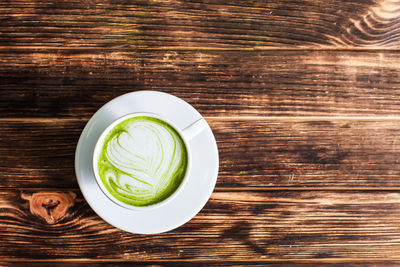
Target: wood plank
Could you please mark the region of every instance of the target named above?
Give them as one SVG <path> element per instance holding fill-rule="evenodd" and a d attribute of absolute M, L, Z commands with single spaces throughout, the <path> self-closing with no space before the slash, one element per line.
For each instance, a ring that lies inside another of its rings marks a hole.
<path fill-rule="evenodd" d="M 359 47 L 372 48 L 399 48 L 399 14 L 397 1 L 391 0 L 346 1 L 340 0 L 315 1 L 311 0 L 303 1 L 290 0 L 280 1 L 245 1 L 241 0 L 229 1 L 218 0 L 178 1 L 159 0 L 153 1 L 57 1 L 42 0 L 38 1 L 17 0 L 11 2 L 7 1 L 0 3 L 0 11 L 3 15 L 0 26 L 0 45 L 4 48 L 13 48 L 24 47 L 24 49 L 53 47 L 122 48 L 185 47 L 200 48 L 204 47 L 225 48 L 248 47 L 277 47 L 318 48 L 322 47 L 345 48 Z"/>
<path fill-rule="evenodd" d="M 211 122 L 218 141 L 221 161 L 220 177 L 218 185 L 222 187 L 280 187 L 342 187 L 346 188 L 357 187 L 399 187 L 398 178 L 400 174 L 398 154 L 400 148 L 397 144 L 398 138 L 397 133 L 400 121 L 353 121 L 349 120 L 339 121 L 326 120 L 316 121 L 280 121 L 258 120 L 254 121 L 239 120 Z"/>
<path fill-rule="evenodd" d="M 120 231 L 106 223 L 93 213 L 84 200 L 79 195 L 75 200 L 74 204 L 57 224 L 49 224 L 42 218 L 31 214 L 28 201 L 21 198 L 21 194 L 41 194 L 38 192 L 0 191 L 0 257 L 1 261 L 12 260 L 44 260 L 49 261 L 73 259 L 120 260 L 136 262 L 145 261 L 210 261 L 267 262 L 272 260 L 347 261 L 398 261 L 400 248 L 398 215 L 400 211 L 400 193 L 396 192 L 214 192 L 206 207 L 191 221 L 178 229 L 167 233 L 155 235 L 136 235 Z M 57 198 L 57 192 L 53 192 L 53 199 Z M 61 194 L 71 194 L 66 191 Z"/>
<path fill-rule="evenodd" d="M 157 90 L 171 93 L 189 102 L 205 116 L 400 116 L 400 78 L 399 74 L 400 54 L 391 52 L 275 51 L 256 52 L 248 51 L 155 51 L 117 52 L 65 52 L 33 53 L 28 52 L 14 53 L 0 53 L 0 111 L 3 117 L 89 117 L 101 106 L 111 99 L 124 93 L 139 90 Z"/>
<path fill-rule="evenodd" d="M 219 149 L 220 159 L 220 167 L 216 190 L 285 189 L 307 188 L 322 189 L 342 189 L 363 188 L 400 189 L 400 173 L 399 160 L 400 144 L 398 135 L 400 120 L 380 120 L 368 119 L 362 120 L 344 119 L 340 120 L 264 119 L 251 120 L 245 119 L 206 118 L 215 134 Z M 78 188 L 74 172 L 74 156 L 77 140 L 87 120 L 20 120 L 11 119 L 0 121 L 0 188 Z"/>

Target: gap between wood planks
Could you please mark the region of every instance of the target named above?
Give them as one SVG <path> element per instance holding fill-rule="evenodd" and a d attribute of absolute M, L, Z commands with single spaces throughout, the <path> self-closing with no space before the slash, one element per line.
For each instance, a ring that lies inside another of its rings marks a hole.
<path fill-rule="evenodd" d="M 167 263 L 188 263 L 192 262 L 201 263 L 210 263 L 208 264 L 217 263 L 221 263 L 222 261 L 215 260 L 200 259 L 193 260 L 189 259 L 171 260 L 166 259 L 160 260 L 149 260 L 131 261 L 124 259 L 90 259 L 92 258 L 84 259 L 61 259 L 63 258 L 55 259 L 41 260 L 27 259 L 23 259 L 8 258 L 0 260 L 7 262 L 22 262 L 26 263 L 33 262 L 37 263 L 44 262 L 42 263 L 60 262 L 83 263 L 89 262 L 92 263 L 144 263 L 152 264 Z M 231 264 L 244 263 L 254 263 L 252 264 L 261 263 L 391 263 L 400 262 L 400 258 L 390 258 L 387 257 L 383 258 L 368 259 L 360 258 L 352 258 L 340 259 L 336 258 L 314 259 L 252 259 L 229 261 L 223 261 L 223 263 L 226 264 L 233 263 Z"/>
<path fill-rule="evenodd" d="M 205 116 L 204 119 L 212 121 L 234 120 L 253 121 L 261 120 L 270 121 L 294 121 L 292 122 L 301 121 L 324 121 L 322 120 L 331 121 L 400 121 L 400 116 L 379 116 L 375 117 L 367 116 L 334 116 L 330 117 L 326 116 L 265 116 L 232 116 L 210 117 Z M 49 122 L 57 122 L 80 121 L 88 121 L 91 117 L 63 118 L 42 118 L 38 117 L 24 118 L 15 118 L 11 117 L 9 118 L 0 118 L 0 122 L 40 122 L 44 123 Z"/>
<path fill-rule="evenodd" d="M 213 121 L 234 120 L 245 120 L 252 121 L 256 120 L 277 121 L 320 121 L 324 120 L 329 121 L 400 121 L 400 116 L 328 116 L 264 116 L 232 116 L 210 117 L 205 116 L 204 119 Z M 32 117 L 28 118 L 14 117 L 10 117 L 8 118 L 0 118 L 0 122 L 9 122 L 13 121 L 22 122 L 40 122 L 44 123 L 48 122 L 77 121 L 88 121 L 91 117 L 63 118 L 48 118 Z"/>
<path fill-rule="evenodd" d="M 299 192 L 306 191 L 325 191 L 329 192 L 334 191 L 344 191 L 352 192 L 359 191 L 378 192 L 382 191 L 389 192 L 400 192 L 400 187 L 259 187 L 255 188 L 251 187 L 235 187 L 237 188 L 229 187 L 220 187 L 216 186 L 214 189 L 214 192 L 264 192 L 287 191 L 295 191 Z M 1 191 L 46 191 L 65 191 L 80 192 L 80 189 L 76 188 L 42 188 L 24 187 L 18 188 L 0 187 Z"/>
<path fill-rule="evenodd" d="M 247 51 L 251 52 L 258 51 L 328 51 L 343 51 L 366 52 L 399 52 L 400 48 L 379 48 L 341 47 L 332 47 L 324 46 L 312 48 L 310 47 L 295 47 L 291 48 L 287 47 L 254 47 L 232 48 L 206 47 L 178 47 L 174 46 L 168 47 L 134 47 L 109 47 L 111 48 L 103 47 L 69 47 L 47 46 L 0 46 L 0 51 L 12 52 L 13 51 L 35 51 L 39 50 L 44 51 L 51 51 L 58 50 L 69 51 L 67 50 L 75 51 L 79 50 L 86 51 L 116 51 L 120 52 L 139 51 Z"/>

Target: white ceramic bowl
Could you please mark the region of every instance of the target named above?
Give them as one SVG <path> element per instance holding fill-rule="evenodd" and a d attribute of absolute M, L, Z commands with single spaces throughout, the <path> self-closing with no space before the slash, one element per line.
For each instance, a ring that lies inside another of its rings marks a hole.
<path fill-rule="evenodd" d="M 137 91 L 120 96 L 107 103 L 94 114 L 85 127 L 78 142 L 75 158 L 75 170 L 79 186 L 86 200 L 95 212 L 106 221 L 112 225 L 128 232 L 144 234 L 153 234 L 172 230 L 187 222 L 197 214 L 207 202 L 215 186 L 217 178 L 219 161 L 217 145 L 211 129 L 200 114 L 190 105 L 181 99 L 166 93 L 151 91 Z M 164 204 L 152 209 L 130 209 L 117 204 L 104 194 L 96 180 L 93 170 L 93 154 L 97 140 L 108 126 L 117 119 L 131 113 L 145 113 L 162 114 L 162 118 L 178 129 L 187 129 L 186 133 L 187 145 L 190 149 L 191 157 L 191 168 L 190 173 L 186 179 L 186 183 L 176 195 Z M 204 123 L 195 123 L 202 120 Z M 196 125 L 200 127 L 190 127 Z"/>

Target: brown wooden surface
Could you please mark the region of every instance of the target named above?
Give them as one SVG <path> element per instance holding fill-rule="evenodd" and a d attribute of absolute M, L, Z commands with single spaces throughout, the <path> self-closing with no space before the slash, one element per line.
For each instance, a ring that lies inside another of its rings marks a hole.
<path fill-rule="evenodd" d="M 90 117 L 99 107 L 120 94 L 138 90 L 157 90 L 171 93 L 189 102 L 205 116 L 400 116 L 400 77 L 399 72 L 400 56 L 397 52 L 313 51 L 173 51 L 97 51 L 93 52 L 45 50 L 40 52 L 0 52 L 0 109 L 4 117 Z"/>
<path fill-rule="evenodd" d="M 400 167 L 398 166 L 400 149 L 399 135 L 400 119 L 390 119 L 386 120 L 372 119 L 357 120 L 345 118 L 335 120 L 293 119 L 249 119 L 207 118 L 216 138 L 220 155 L 220 167 L 216 190 L 291 189 L 313 188 L 318 189 L 356 188 L 365 190 L 379 188 L 400 189 Z M 74 154 L 79 136 L 87 120 L 71 119 L 24 119 L 8 119 L 0 121 L 0 158 L 4 158 L 0 164 L 0 188 L 9 189 L 18 187 L 27 188 L 76 188 L 77 184 L 74 169 Z"/>
<path fill-rule="evenodd" d="M 371 260 L 382 261 L 400 251 L 399 237 L 400 223 L 397 218 L 400 211 L 400 194 L 396 192 L 320 192 L 316 191 L 288 192 L 215 192 L 201 213 L 188 223 L 178 229 L 167 233 L 150 236 L 130 234 L 120 231 L 101 220 L 87 205 L 82 197 L 78 197 L 75 204 L 57 224 L 47 225 L 45 218 L 31 214 L 28 202 L 21 198 L 19 191 L 3 190 L 0 196 L 2 215 L 0 219 L 0 236 L 4 239 L 0 251 L 2 260 L 63 259 L 81 260 L 92 257 L 97 261 L 116 259 L 137 262 L 149 260 L 166 261 L 215 261 L 240 262 L 297 259 L 301 260 L 321 258 L 331 261 L 340 258 L 361 258 L 365 261 Z"/>
<path fill-rule="evenodd" d="M 12 0 L 0 2 L 0 265 L 62 264 L 123 265 L 130 263 L 174 266 L 183 264 L 227 266 L 236 265 L 317 266 L 329 264 L 335 266 L 389 266 L 400 264 L 400 170 L 399 166 L 400 94 L 400 2 L 393 0 L 300 0 L 249 1 L 199 0 L 187 1 L 83 0 Z M 220 157 L 220 171 L 215 191 L 203 210 L 187 224 L 168 233 L 147 236 L 126 233 L 107 224 L 91 210 L 79 191 L 74 172 L 74 151 L 80 134 L 87 121 L 98 108 L 116 96 L 136 90 L 157 90 L 171 93 L 189 102 L 205 116 L 217 139 Z"/>
<path fill-rule="evenodd" d="M 176 47 L 202 48 L 206 47 L 219 48 L 289 47 L 380 48 L 398 48 L 399 42 L 398 1 L 386 0 L 358 0 L 354 1 L 336 0 L 324 0 L 247 1 L 243 0 L 227 1 L 222 0 L 200 1 L 175 1 L 163 0 L 145 1 L 141 0 L 135 1 L 97 1 L 87 0 L 83 1 L 15 0 L 1 2 L 0 9 L 3 15 L 2 20 L 0 43 L 5 49 L 12 47 L 34 48 L 39 47 L 74 48 L 78 47 L 97 48 L 135 49 L 140 48 Z"/>

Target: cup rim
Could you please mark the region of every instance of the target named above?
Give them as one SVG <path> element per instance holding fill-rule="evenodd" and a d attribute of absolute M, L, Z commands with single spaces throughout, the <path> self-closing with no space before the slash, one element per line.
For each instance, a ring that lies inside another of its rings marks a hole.
<path fill-rule="evenodd" d="M 158 208 L 165 205 L 177 196 L 183 189 L 190 175 L 191 169 L 191 151 L 188 140 L 186 138 L 182 130 L 169 120 L 164 118 L 158 114 L 150 112 L 132 112 L 124 115 L 116 119 L 107 126 L 102 132 L 96 142 L 95 145 L 92 156 L 92 170 L 94 174 L 96 182 L 99 187 L 105 196 L 109 199 L 114 203 L 122 207 L 127 209 L 139 211 L 150 210 Z M 160 202 L 151 205 L 145 206 L 137 206 L 126 204 L 112 196 L 104 186 L 101 180 L 97 170 L 98 162 L 98 151 L 101 143 L 102 144 L 105 137 L 114 126 L 123 121 L 130 118 L 138 117 L 141 116 L 145 116 L 155 118 L 161 120 L 171 126 L 174 130 L 178 132 L 185 145 L 187 153 L 187 166 L 185 175 L 182 181 L 176 190 L 170 195 L 165 199 Z"/>

